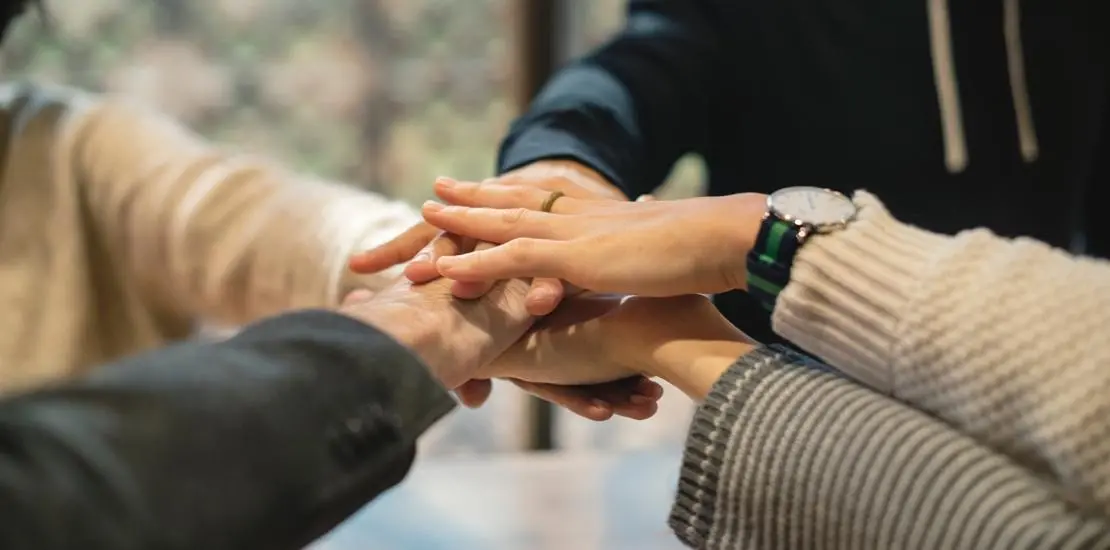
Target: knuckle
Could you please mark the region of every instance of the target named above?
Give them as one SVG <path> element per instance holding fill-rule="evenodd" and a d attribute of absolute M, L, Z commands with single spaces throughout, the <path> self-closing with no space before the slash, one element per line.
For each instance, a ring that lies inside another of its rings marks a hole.
<path fill-rule="evenodd" d="M 526 238 L 522 238 L 511 241 L 507 246 L 507 250 L 509 259 L 515 262 L 525 262 L 534 257 L 537 250 L 537 241 Z"/>
<path fill-rule="evenodd" d="M 531 186 L 514 186 L 506 189 L 507 198 L 512 202 L 516 204 L 528 204 L 534 201 L 538 194 L 539 195 L 543 193 L 539 188 Z"/>
<path fill-rule="evenodd" d="M 575 183 L 566 176 L 558 175 L 553 175 L 542 179 L 532 180 L 532 188 L 548 192 L 555 191 L 561 191 L 566 193 L 576 187 Z"/>
<path fill-rule="evenodd" d="M 458 249 L 457 243 L 452 239 L 446 236 L 441 236 L 434 240 L 430 247 L 426 247 L 425 250 L 433 257 L 447 256 L 454 255 Z"/>
<path fill-rule="evenodd" d="M 523 176 L 518 174 L 508 173 L 495 178 L 491 178 L 492 183 L 504 186 L 525 186 L 531 184 L 536 180 L 532 177 Z"/>
<path fill-rule="evenodd" d="M 554 182 L 555 186 L 552 190 L 557 190 L 565 192 L 575 189 L 578 187 L 576 183 L 573 180 L 566 176 L 559 176 L 554 178 Z"/>
<path fill-rule="evenodd" d="M 524 208 L 512 208 L 510 209 L 502 210 L 501 213 L 502 221 L 507 224 L 514 225 L 518 224 L 524 221 L 529 214 L 528 210 Z"/>

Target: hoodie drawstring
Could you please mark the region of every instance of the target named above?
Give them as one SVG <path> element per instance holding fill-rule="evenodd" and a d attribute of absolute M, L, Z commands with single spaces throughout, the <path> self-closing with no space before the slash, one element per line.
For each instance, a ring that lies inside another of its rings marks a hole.
<path fill-rule="evenodd" d="M 1006 46 L 1008 68 L 1020 148 L 1023 159 L 1028 163 L 1035 161 L 1039 154 L 1039 146 L 1034 124 L 1026 79 L 1021 30 L 1020 0 L 1004 0 L 1004 34 Z"/>
<path fill-rule="evenodd" d="M 942 127 L 946 169 L 951 173 L 959 173 L 966 169 L 969 159 L 953 51 L 948 0 L 927 0 L 932 60 Z M 1033 119 L 1026 79 L 1022 44 L 1019 0 L 1004 0 L 1003 27 L 1007 57 L 1007 63 L 1021 155 L 1025 162 L 1034 162 L 1039 154 L 1039 147 Z"/>

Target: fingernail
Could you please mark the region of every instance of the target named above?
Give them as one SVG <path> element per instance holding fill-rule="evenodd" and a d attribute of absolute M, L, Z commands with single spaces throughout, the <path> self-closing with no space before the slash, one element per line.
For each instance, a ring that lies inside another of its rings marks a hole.
<path fill-rule="evenodd" d="M 603 409 L 607 409 L 611 406 L 607 401 L 599 399 L 593 399 L 590 403 L 592 407 Z"/>
<path fill-rule="evenodd" d="M 435 183 L 444 187 L 450 187 L 454 186 L 457 182 L 453 179 L 445 176 L 441 176 L 436 178 Z"/>
<path fill-rule="evenodd" d="M 428 200 L 430 201 L 425 201 L 423 205 L 423 209 L 426 210 L 436 212 L 441 211 L 445 206 L 435 201 Z"/>
<path fill-rule="evenodd" d="M 437 269 L 448 269 L 457 263 L 457 258 L 450 256 L 445 256 L 439 258 L 436 263 Z"/>
<path fill-rule="evenodd" d="M 546 288 L 538 288 L 532 290 L 527 297 L 529 302 L 534 303 L 545 303 L 554 299 L 555 293 L 552 289 Z"/>
<path fill-rule="evenodd" d="M 431 257 L 430 253 L 426 252 L 421 252 L 415 256 L 412 260 L 413 263 L 422 263 L 430 261 Z"/>
<path fill-rule="evenodd" d="M 649 397 L 642 395 L 636 394 L 629 397 L 630 403 L 637 405 L 647 405 L 655 401 Z"/>

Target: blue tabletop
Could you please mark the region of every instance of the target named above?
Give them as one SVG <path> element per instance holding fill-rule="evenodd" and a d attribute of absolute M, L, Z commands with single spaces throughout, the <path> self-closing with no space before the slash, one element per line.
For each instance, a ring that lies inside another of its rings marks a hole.
<path fill-rule="evenodd" d="M 475 457 L 418 459 L 408 478 L 313 546 L 313 550 L 674 550 L 684 548 L 665 525 L 678 477 L 680 452 L 655 452 L 620 454 L 555 453 L 499 455 Z"/>

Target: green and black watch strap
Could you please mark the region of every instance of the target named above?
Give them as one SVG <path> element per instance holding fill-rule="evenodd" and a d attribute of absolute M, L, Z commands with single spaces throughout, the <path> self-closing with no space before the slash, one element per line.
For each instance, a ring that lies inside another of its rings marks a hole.
<path fill-rule="evenodd" d="M 767 215 L 763 221 L 754 246 L 747 258 L 747 277 L 748 293 L 765 307 L 769 311 L 773 310 L 777 298 L 790 279 L 790 270 L 799 246 L 799 228 L 793 224 L 782 220 L 772 215 Z"/>

